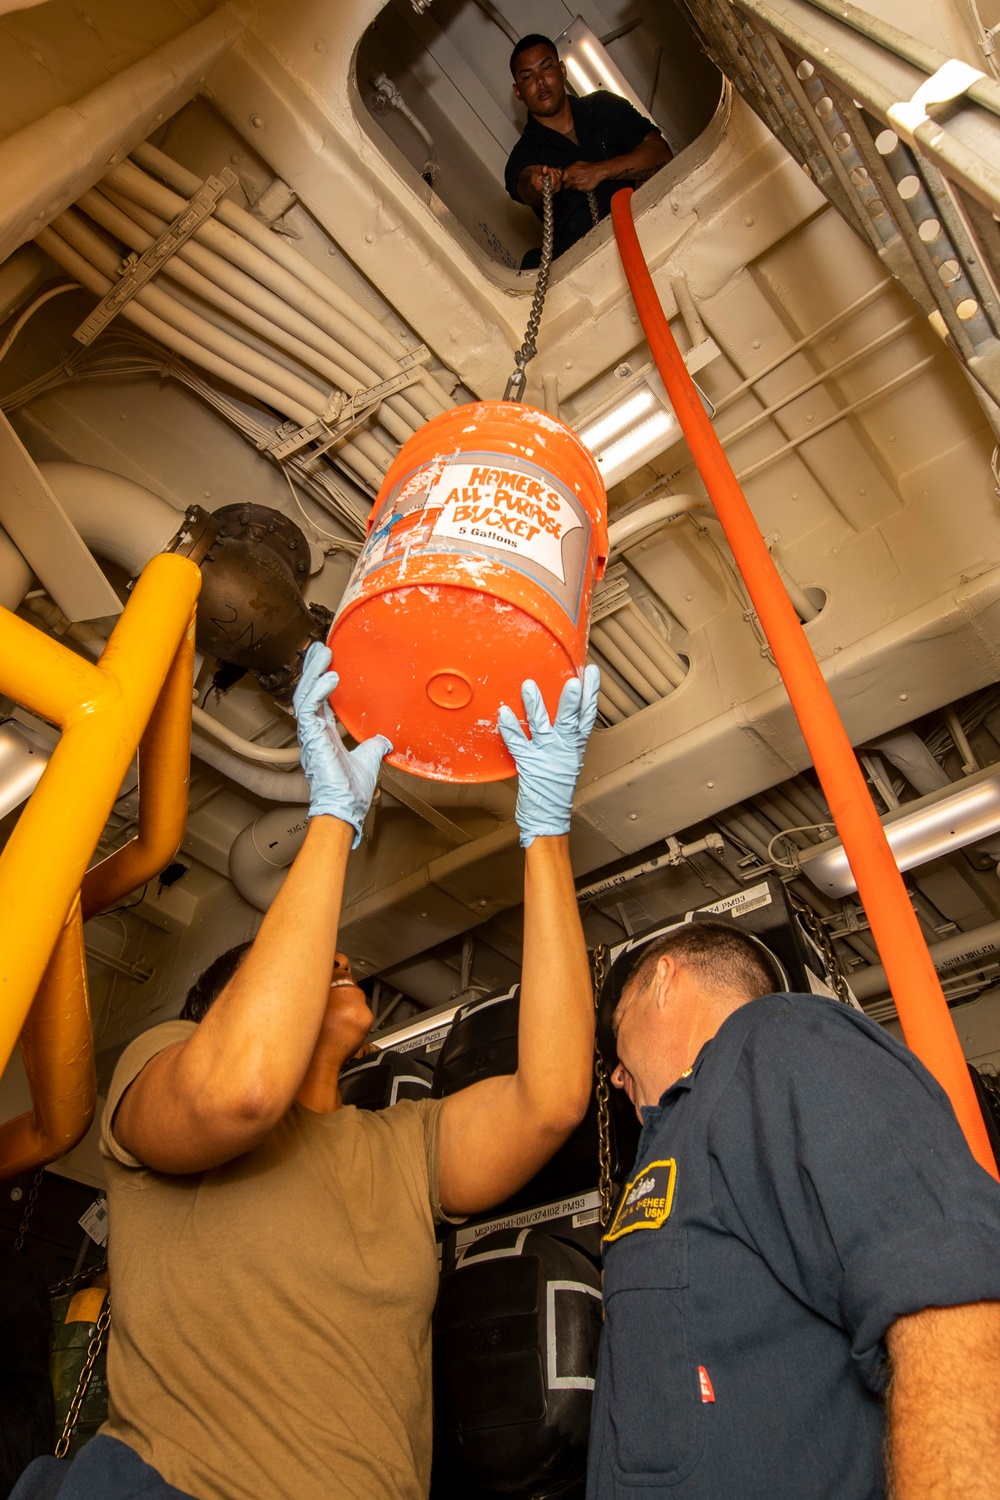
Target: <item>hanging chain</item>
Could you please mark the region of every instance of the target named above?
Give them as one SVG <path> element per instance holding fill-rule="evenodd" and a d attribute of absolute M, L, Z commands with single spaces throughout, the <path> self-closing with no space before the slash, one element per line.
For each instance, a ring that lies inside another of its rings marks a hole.
<path fill-rule="evenodd" d="M 803 925 L 819 949 L 824 960 L 829 981 L 838 999 L 848 1005 L 852 1004 L 846 972 L 825 924 L 808 904 L 792 894 L 793 904 Z"/>
<path fill-rule="evenodd" d="M 106 1271 L 108 1262 L 106 1256 L 95 1265 L 86 1267 L 72 1275 L 49 1286 L 48 1291 L 50 1297 L 54 1298 L 75 1290 L 84 1284 Z"/>
<path fill-rule="evenodd" d="M 32 1218 L 44 1173 L 41 1167 L 36 1172 L 30 1188 L 20 1224 L 12 1247 L 17 1253 L 22 1250 L 28 1227 Z"/>
<path fill-rule="evenodd" d="M 110 1324 L 111 1312 L 109 1291 L 98 1319 L 94 1333 L 88 1345 L 86 1357 L 78 1382 L 69 1406 L 62 1431 L 54 1451 L 56 1458 L 65 1458 L 73 1435 L 80 1418 L 83 1404 L 88 1390 L 96 1362 L 103 1348 Z"/>
<path fill-rule="evenodd" d="M 610 1096 L 608 1070 L 600 1048 L 599 1038 L 595 1037 L 595 1087 L 598 1116 L 600 1222 L 602 1229 L 606 1227 L 609 1219 L 613 1196 L 611 1158 L 609 1104 Z M 605 967 L 608 950 L 606 945 L 600 945 L 594 950 L 592 962 L 592 980 L 596 1010 L 599 1005 L 605 976 Z"/>
<path fill-rule="evenodd" d="M 592 227 L 597 227 L 600 218 L 596 195 L 593 191 L 587 191 L 586 195 L 592 223 Z"/>
<path fill-rule="evenodd" d="M 552 201 L 552 183 L 547 171 L 542 177 L 543 233 L 540 261 L 533 298 L 526 329 L 525 340 L 515 355 L 515 369 L 508 380 L 503 400 L 519 402 L 523 399 L 526 382 L 525 367 L 536 354 L 536 341 L 546 294 L 552 258 L 554 235 L 554 221 Z"/>

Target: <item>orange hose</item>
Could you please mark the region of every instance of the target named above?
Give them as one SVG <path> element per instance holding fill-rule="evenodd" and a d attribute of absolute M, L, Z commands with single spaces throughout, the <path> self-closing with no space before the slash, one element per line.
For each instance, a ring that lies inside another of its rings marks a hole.
<path fill-rule="evenodd" d="M 612 198 L 612 217 L 622 262 L 637 311 L 652 354 L 770 646 L 849 861 L 892 992 L 907 1043 L 946 1091 L 976 1161 L 996 1178 L 1000 1177 L 955 1028 L 925 941 L 851 745 L 824 678 L 754 518 L 688 372 L 664 314 L 641 248 L 630 209 L 631 189 L 622 189 Z"/>

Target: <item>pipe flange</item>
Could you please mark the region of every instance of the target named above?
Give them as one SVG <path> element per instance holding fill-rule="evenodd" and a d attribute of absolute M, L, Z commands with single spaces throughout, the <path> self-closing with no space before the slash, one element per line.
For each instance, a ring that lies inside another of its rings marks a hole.
<path fill-rule="evenodd" d="M 188 557 L 199 566 L 210 551 L 220 531 L 220 525 L 216 517 L 199 505 L 190 505 L 186 511 L 182 525 L 175 535 L 164 547 L 162 551 Z"/>
<path fill-rule="evenodd" d="M 245 541 L 268 548 L 287 570 L 297 584 L 301 585 L 309 575 L 311 554 L 307 538 L 296 522 L 282 512 L 267 506 L 249 503 L 225 506 L 213 513 L 213 518 L 218 524 L 218 540 Z"/>

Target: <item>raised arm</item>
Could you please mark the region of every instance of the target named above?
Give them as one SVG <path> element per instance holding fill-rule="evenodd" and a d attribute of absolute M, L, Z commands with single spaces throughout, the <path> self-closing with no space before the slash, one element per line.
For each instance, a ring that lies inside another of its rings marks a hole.
<path fill-rule="evenodd" d="M 1000 1467 L 1000 1301 L 925 1309 L 898 1319 L 885 1335 L 892 1370 L 887 1401 L 887 1444 L 891 1500 L 990 1500 L 997 1492 Z"/>
<path fill-rule="evenodd" d="M 307 836 L 244 961 L 189 1039 L 154 1056 L 126 1091 L 115 1115 L 114 1133 L 118 1143 L 152 1169 L 170 1173 L 195 1173 L 234 1158 L 258 1144 L 289 1108 L 308 1068 L 326 1014 L 347 859 L 358 838 L 389 742 L 379 735 L 347 755 L 335 731 L 327 701 L 338 679 L 327 671 L 331 653 L 323 646 L 310 647 L 295 700 L 303 764 L 311 790 Z"/>
<path fill-rule="evenodd" d="M 594 1009 L 585 944 L 579 917 L 568 851 L 568 834 L 573 795 L 586 744 L 596 713 L 598 670 L 588 666 L 583 685 L 575 678 L 564 687 L 555 724 L 550 724 L 536 684 L 527 681 L 522 692 L 533 737 L 528 740 L 510 709 L 501 709 L 500 728 L 519 772 L 517 815 L 525 857 L 523 964 L 519 1010 L 518 1065 L 515 1074 L 483 1080 L 447 1098 L 441 1113 L 440 1198 L 445 1212 L 458 1215 L 478 1212 L 500 1202 L 529 1180 L 560 1146 L 585 1115 L 591 1087 L 594 1037 Z"/>

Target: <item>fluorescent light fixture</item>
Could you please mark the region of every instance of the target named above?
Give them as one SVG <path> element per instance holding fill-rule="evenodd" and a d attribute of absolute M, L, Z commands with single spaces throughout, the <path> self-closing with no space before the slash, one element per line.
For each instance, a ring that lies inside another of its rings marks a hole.
<path fill-rule="evenodd" d="M 656 126 L 656 122 L 643 101 L 616 66 L 598 37 L 580 15 L 576 18 L 554 39 L 560 59 L 565 64 L 570 82 L 579 95 L 586 95 L 602 88 L 625 99 Z"/>
<path fill-rule="evenodd" d="M 644 385 L 636 393 L 617 404 L 603 416 L 583 429 L 580 434 L 581 438 L 592 451 L 599 451 L 611 440 L 621 435 L 656 404 L 656 398 L 650 388 Z"/>
<path fill-rule="evenodd" d="M 653 367 L 649 366 L 610 399 L 601 404 L 575 425 L 580 439 L 592 452 L 605 484 L 609 488 L 673 446 L 683 435 L 661 379 Z M 702 394 L 702 400 L 710 416 L 714 416 L 714 409 Z"/>
<path fill-rule="evenodd" d="M 949 787 L 907 804 L 887 814 L 883 821 L 887 838 L 898 868 L 902 871 L 924 864 L 1000 831 L 1000 770 L 990 767 Z M 832 840 L 799 852 L 802 873 L 820 890 L 833 897 L 843 897 L 858 889 L 840 840 Z"/>
<path fill-rule="evenodd" d="M 34 790 L 48 762 L 51 747 L 45 745 L 40 736 L 36 739 L 31 738 L 22 726 L 8 720 L 0 724 L 0 817 L 5 816 L 28 798 Z"/>

